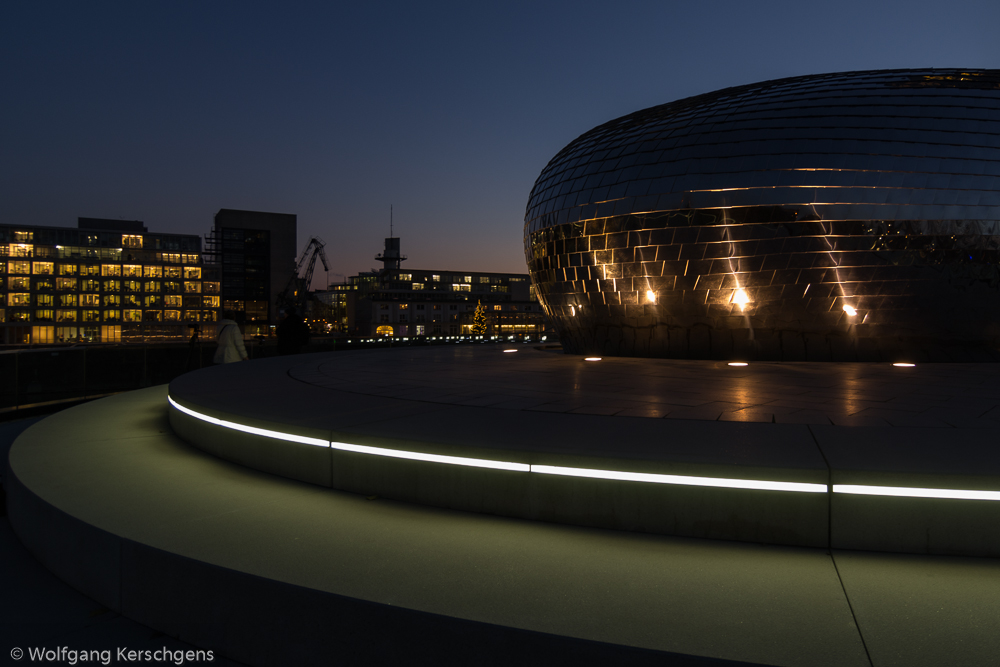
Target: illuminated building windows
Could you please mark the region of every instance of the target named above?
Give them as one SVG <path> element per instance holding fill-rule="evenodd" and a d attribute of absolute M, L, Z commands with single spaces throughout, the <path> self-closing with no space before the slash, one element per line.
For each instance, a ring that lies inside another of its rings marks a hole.
<path fill-rule="evenodd" d="M 143 282 L 143 290 L 146 292 L 157 292 L 161 291 L 162 286 L 160 281 L 148 280 Z"/>
<path fill-rule="evenodd" d="M 145 308 L 156 308 L 158 309 L 163 307 L 163 298 L 158 295 L 146 295 L 143 300 L 143 304 Z"/>
<path fill-rule="evenodd" d="M 121 311 L 116 309 L 110 309 L 104 311 L 104 316 L 103 318 L 105 322 L 120 322 L 122 318 Z"/>
<path fill-rule="evenodd" d="M 425 289 L 425 287 L 424 283 L 423 283 L 416 282 L 412 283 L 412 289 L 415 290 L 421 290 Z"/>
<path fill-rule="evenodd" d="M 45 307 L 52 307 L 54 304 L 54 299 L 53 295 L 49 294 L 35 294 L 35 305 Z"/>
<path fill-rule="evenodd" d="M 121 341 L 121 326 L 101 326 L 101 341 L 106 343 L 117 342 Z"/>
<path fill-rule="evenodd" d="M 55 327 L 49 326 L 36 326 L 32 328 L 31 342 L 34 344 L 50 344 L 55 342 L 55 336 L 54 331 Z"/>
<path fill-rule="evenodd" d="M 182 262 L 185 264 L 195 264 L 199 263 L 200 259 L 199 255 L 193 254 L 182 254 Z"/>
<path fill-rule="evenodd" d="M 469 284 L 456 283 L 451 286 L 453 291 L 471 291 L 471 285 Z"/>
<path fill-rule="evenodd" d="M 120 277 L 122 274 L 122 269 L 121 265 L 110 264 L 104 264 L 101 268 L 101 276 L 111 276 Z"/>
<path fill-rule="evenodd" d="M 76 291 L 78 283 L 76 278 L 56 278 L 56 289 L 62 291 Z"/>
<path fill-rule="evenodd" d="M 160 266 L 147 265 L 143 267 L 143 277 L 148 278 L 163 278 L 163 268 Z"/>
<path fill-rule="evenodd" d="M 502 306 L 498 304 L 499 305 L 494 305 L 493 309 L 496 311 L 500 311 L 502 310 Z"/>
<path fill-rule="evenodd" d="M 220 297 L 216 296 L 202 296 L 202 306 L 205 308 L 216 308 L 220 307 Z"/>
<path fill-rule="evenodd" d="M 142 311 L 137 309 L 128 309 L 123 311 L 123 322 L 142 322 Z"/>
<path fill-rule="evenodd" d="M 58 296 L 57 305 L 64 307 L 76 307 L 78 304 L 78 294 L 62 294 Z"/>
<path fill-rule="evenodd" d="M 202 321 L 207 322 L 214 322 L 218 320 L 218 315 L 217 311 L 211 310 L 202 311 Z"/>
<path fill-rule="evenodd" d="M 174 281 L 163 281 L 163 291 L 167 293 L 177 294 L 181 292 L 181 283 Z"/>
<path fill-rule="evenodd" d="M 192 267 L 188 266 L 183 268 L 183 276 L 185 280 L 199 280 L 201 277 L 201 267 Z"/>
<path fill-rule="evenodd" d="M 487 284 L 491 281 L 490 280 L 488 276 L 479 276 L 478 278 L 478 282 Z"/>
<path fill-rule="evenodd" d="M 164 297 L 164 301 L 165 307 L 170 308 L 177 308 L 181 307 L 182 303 L 182 297 L 179 295 L 173 295 L 169 294 Z M 238 310 L 242 310 L 242 302 L 238 309 Z M 227 305 L 227 308 L 231 307 Z"/>
<path fill-rule="evenodd" d="M 409 306 L 409 304 L 404 303 L 398 305 L 398 310 L 408 310 Z"/>
<path fill-rule="evenodd" d="M 54 291 L 54 283 L 52 279 L 36 279 L 34 283 L 35 289 L 37 291 Z"/>
<path fill-rule="evenodd" d="M 10 244 L 8 254 L 14 257 L 31 257 L 33 254 L 33 246 L 25 244 Z"/>
<path fill-rule="evenodd" d="M 10 261 L 8 264 L 8 273 L 13 274 L 30 274 L 30 262 L 24 261 Z"/>
<path fill-rule="evenodd" d="M 184 282 L 184 293 L 201 293 L 201 282 Z"/>
<path fill-rule="evenodd" d="M 103 297 L 103 304 L 105 307 L 112 306 L 117 307 L 121 305 L 121 299 L 120 295 L 116 294 L 104 294 Z"/>
<path fill-rule="evenodd" d="M 407 273 L 405 274 L 399 274 L 398 276 L 398 280 L 406 282 L 412 281 L 412 274 Z"/>
<path fill-rule="evenodd" d="M 465 283 L 471 283 L 472 281 L 472 276 L 464 276 L 463 281 Z"/>
<path fill-rule="evenodd" d="M 122 235 L 121 242 L 122 247 L 127 248 L 143 248 L 143 237 L 140 235 Z"/>
<path fill-rule="evenodd" d="M 129 265 L 127 264 L 122 266 L 122 277 L 138 278 L 142 276 L 142 265 Z"/>
<path fill-rule="evenodd" d="M 26 322 L 31 320 L 30 312 L 26 310 L 10 310 L 8 316 L 8 321 L 15 322 Z"/>
<path fill-rule="evenodd" d="M 74 264 L 58 264 L 58 275 L 63 276 L 75 276 L 78 271 L 78 265 Z"/>
<path fill-rule="evenodd" d="M 54 264 L 51 262 L 34 262 L 32 269 L 33 274 L 38 275 L 51 275 L 54 271 Z"/>
<path fill-rule="evenodd" d="M 54 321 L 54 311 L 51 309 L 37 309 L 35 312 L 35 319 L 38 321 Z"/>
<path fill-rule="evenodd" d="M 439 311 L 442 309 L 440 304 L 433 304 L 432 306 L 432 310 Z"/>
<path fill-rule="evenodd" d="M 56 312 L 56 322 L 73 322 L 77 321 L 77 310 L 57 309 Z"/>
<path fill-rule="evenodd" d="M 141 292 L 141 285 L 140 281 L 136 280 L 123 280 L 122 283 L 123 291 L 128 292 Z"/>
<path fill-rule="evenodd" d="M 82 265 L 80 268 L 80 275 L 93 276 L 101 275 L 100 274 L 101 269 L 100 265 L 94 264 L 87 265 Z"/>
<path fill-rule="evenodd" d="M 163 318 L 163 311 L 157 310 L 143 310 L 143 320 L 147 322 L 160 322 Z"/>
<path fill-rule="evenodd" d="M 392 326 L 383 325 L 376 328 L 376 334 L 380 336 L 393 336 L 393 330 Z"/>
<path fill-rule="evenodd" d="M 106 292 L 121 291 L 121 282 L 116 280 L 106 280 L 102 282 L 102 290 Z"/>
<path fill-rule="evenodd" d="M 33 231 L 14 231 L 13 234 L 14 241 L 18 243 L 31 243 L 33 240 Z"/>
<path fill-rule="evenodd" d="M 91 293 L 80 294 L 80 306 L 87 307 L 95 307 L 100 305 L 100 295 Z"/>
<path fill-rule="evenodd" d="M 85 309 L 81 311 L 81 321 L 86 322 L 93 322 L 95 323 L 100 321 L 100 310 Z"/>
<path fill-rule="evenodd" d="M 207 294 L 220 294 L 220 283 L 212 281 L 203 282 L 203 292 Z"/>
<path fill-rule="evenodd" d="M 435 282 L 440 282 L 441 278 L 441 276 L 439 275 L 431 275 L 431 280 Z"/>
<path fill-rule="evenodd" d="M 10 293 L 8 296 L 8 305 L 13 306 L 26 306 L 30 305 L 30 293 Z"/>
<path fill-rule="evenodd" d="M 182 276 L 182 267 L 163 267 L 163 272 L 164 278 L 180 279 Z"/>
<path fill-rule="evenodd" d="M 12 291 L 17 290 L 23 290 L 27 291 L 30 290 L 31 279 L 27 277 L 12 277 L 8 279 L 8 289 Z"/>
<path fill-rule="evenodd" d="M 173 322 L 177 322 L 181 321 L 181 310 L 164 310 L 164 321 Z"/>
<path fill-rule="evenodd" d="M 86 279 L 80 281 L 80 290 L 87 292 L 95 292 L 100 291 L 100 281 L 92 279 Z"/>

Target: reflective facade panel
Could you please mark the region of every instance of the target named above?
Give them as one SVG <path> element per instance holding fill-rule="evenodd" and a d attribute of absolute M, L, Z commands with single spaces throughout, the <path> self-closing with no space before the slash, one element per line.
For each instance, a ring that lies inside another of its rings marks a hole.
<path fill-rule="evenodd" d="M 601 125 L 573 141 L 550 161 L 534 184 L 526 210 L 524 237 L 527 264 L 539 296 L 569 352 L 686 358 L 801 360 L 1000 360 L 1000 70 L 927 70 L 853 72 L 790 78 L 727 89 L 646 109 Z"/>

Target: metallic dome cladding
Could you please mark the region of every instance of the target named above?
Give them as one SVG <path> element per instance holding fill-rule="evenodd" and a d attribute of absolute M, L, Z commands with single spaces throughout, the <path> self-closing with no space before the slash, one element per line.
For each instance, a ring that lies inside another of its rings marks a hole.
<path fill-rule="evenodd" d="M 527 206 L 524 236 L 527 263 L 538 294 L 569 352 L 686 358 L 817 360 L 1000 360 L 1000 70 L 925 70 L 853 72 L 790 78 L 722 90 L 643 110 L 597 127 L 569 144 L 545 167 L 534 186 Z"/>

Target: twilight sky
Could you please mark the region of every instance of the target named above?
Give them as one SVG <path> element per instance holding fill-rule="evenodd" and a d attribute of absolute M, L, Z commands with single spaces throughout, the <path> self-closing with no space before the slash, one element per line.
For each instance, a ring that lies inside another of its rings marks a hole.
<path fill-rule="evenodd" d="M 6 3 L 0 17 L 0 223 L 75 226 L 77 216 L 142 219 L 152 231 L 205 234 L 219 207 L 297 213 L 300 248 L 312 234 L 324 238 L 331 263 L 330 281 L 373 267 L 394 206 L 396 229 L 410 268 L 526 272 L 521 242 L 525 204 L 534 180 L 559 149 L 601 122 L 647 107 L 730 86 L 790 76 L 862 69 L 922 67 L 1000 68 L 1000 4 L 997 0 L 786 2 L 452 2 L 344 2 L 286 3 L 232 2 L 43 2 Z"/>

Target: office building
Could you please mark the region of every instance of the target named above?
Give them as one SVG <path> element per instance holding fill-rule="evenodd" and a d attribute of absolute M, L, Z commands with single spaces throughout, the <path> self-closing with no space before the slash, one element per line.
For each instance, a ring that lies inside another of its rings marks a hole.
<path fill-rule="evenodd" d="M 191 335 L 192 328 L 218 320 L 221 287 L 218 272 L 202 264 L 201 239 L 196 235 L 150 233 L 141 221 L 131 221 L 79 218 L 77 228 L 0 224 L 0 344 L 182 340 Z"/>

